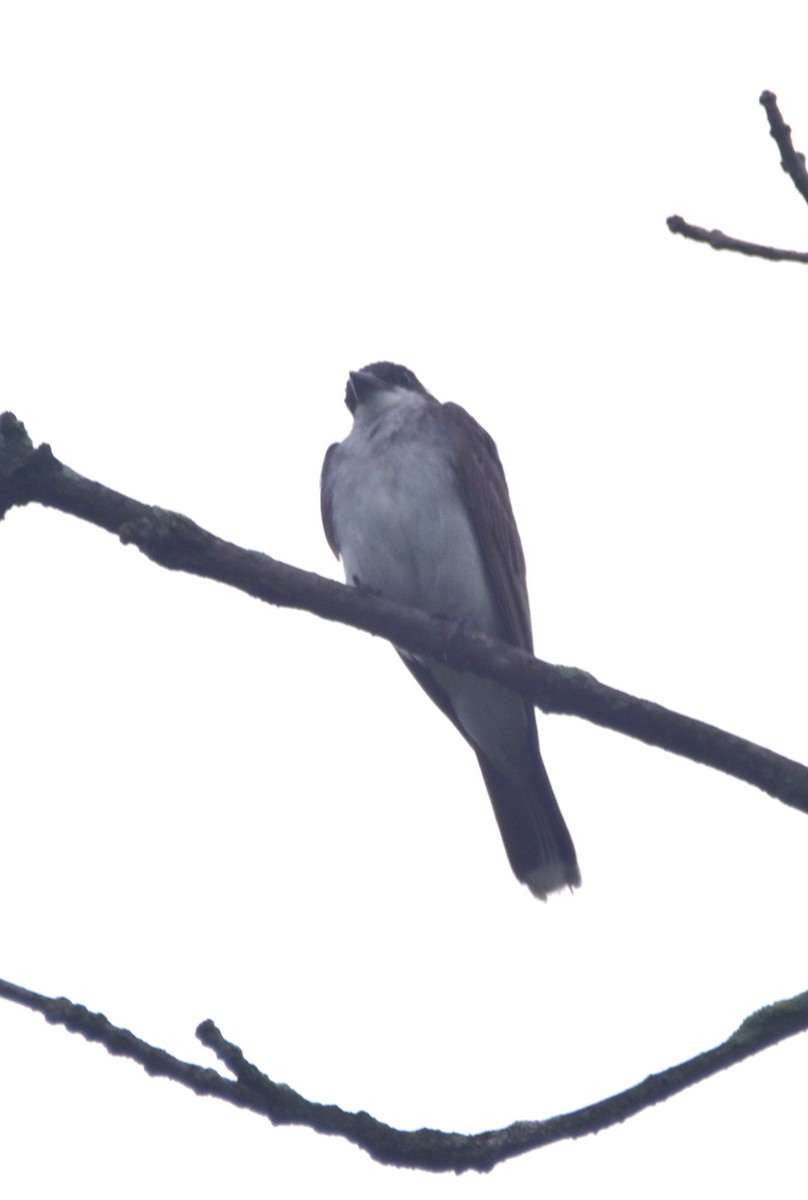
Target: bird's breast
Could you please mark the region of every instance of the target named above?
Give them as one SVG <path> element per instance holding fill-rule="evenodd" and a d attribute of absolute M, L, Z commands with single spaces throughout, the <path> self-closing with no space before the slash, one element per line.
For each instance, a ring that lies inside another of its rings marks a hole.
<path fill-rule="evenodd" d="M 435 436 L 422 429 L 399 425 L 387 434 L 377 429 L 374 436 L 357 429 L 341 444 L 334 468 L 332 510 L 347 582 L 368 587 L 392 599 L 432 612 L 461 618 L 474 627 L 496 635 L 499 624 L 479 546 L 459 490 L 448 448 Z"/>

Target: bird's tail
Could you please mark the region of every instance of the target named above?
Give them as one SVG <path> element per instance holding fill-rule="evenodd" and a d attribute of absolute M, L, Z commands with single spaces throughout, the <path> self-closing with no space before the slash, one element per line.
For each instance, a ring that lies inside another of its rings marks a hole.
<path fill-rule="evenodd" d="M 550 892 L 580 885 L 581 878 L 573 842 L 557 802 L 539 751 L 537 738 L 530 772 L 518 781 L 505 776 L 478 750 L 477 756 L 511 867 L 519 880 L 527 885 L 534 895 L 545 901 Z"/>

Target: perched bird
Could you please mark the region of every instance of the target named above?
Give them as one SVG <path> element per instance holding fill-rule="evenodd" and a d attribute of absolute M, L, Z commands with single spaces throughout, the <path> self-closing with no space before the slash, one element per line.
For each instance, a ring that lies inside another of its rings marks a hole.
<path fill-rule="evenodd" d="M 342 560 L 347 582 L 428 612 L 458 618 L 464 624 L 532 653 L 533 646 L 524 557 L 497 448 L 488 433 L 458 404 L 437 402 L 409 369 L 383 361 L 350 373 L 344 400 L 354 419 L 350 435 L 327 450 L 321 476 L 321 507 L 325 535 L 335 555 Z M 579 885 L 580 876 L 574 847 L 540 755 L 533 705 L 504 686 L 433 660 L 399 651 L 408 669 L 475 751 L 513 872 L 540 899 L 553 890 Z"/>

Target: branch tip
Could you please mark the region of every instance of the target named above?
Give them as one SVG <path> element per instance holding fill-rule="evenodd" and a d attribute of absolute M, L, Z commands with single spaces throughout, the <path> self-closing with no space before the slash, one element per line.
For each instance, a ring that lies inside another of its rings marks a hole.
<path fill-rule="evenodd" d="M 787 261 L 808 264 L 808 253 L 782 249 L 728 236 L 718 229 L 708 230 L 687 223 L 680 217 L 674 216 L 667 219 L 669 231 L 709 245 L 716 250 L 727 250 L 772 261 Z M 759 102 L 765 109 L 769 123 L 770 136 L 775 140 L 781 155 L 781 167 L 789 176 L 804 200 L 808 201 L 808 177 L 805 155 L 795 150 L 791 138 L 791 128 L 786 124 L 778 107 L 776 94 L 765 89 L 760 95 Z"/>

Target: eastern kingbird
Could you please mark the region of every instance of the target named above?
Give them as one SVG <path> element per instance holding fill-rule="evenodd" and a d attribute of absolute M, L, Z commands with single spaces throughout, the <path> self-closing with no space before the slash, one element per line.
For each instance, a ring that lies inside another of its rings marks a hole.
<path fill-rule="evenodd" d="M 321 507 L 325 534 L 351 585 L 366 587 L 400 603 L 461 620 L 466 625 L 532 653 L 533 647 L 524 557 L 497 448 L 489 435 L 460 405 L 437 402 L 409 369 L 383 361 L 350 373 L 344 400 L 354 419 L 350 435 L 327 450 L 321 476 Z M 513 871 L 539 899 L 554 890 L 581 883 L 575 850 L 540 755 L 533 705 L 504 686 L 426 658 L 399 651 L 406 666 L 475 751 Z"/>

